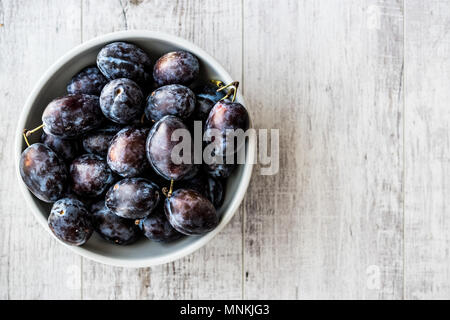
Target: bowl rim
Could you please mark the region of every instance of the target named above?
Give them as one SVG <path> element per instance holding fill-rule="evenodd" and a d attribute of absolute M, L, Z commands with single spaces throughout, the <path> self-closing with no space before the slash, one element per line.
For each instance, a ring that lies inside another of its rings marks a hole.
<path fill-rule="evenodd" d="M 69 248 L 74 252 L 88 259 L 108 265 L 123 267 L 139 268 L 153 266 L 172 262 L 188 255 L 201 248 L 214 238 L 230 221 L 238 209 L 244 197 L 251 178 L 256 150 L 256 138 L 253 134 L 248 136 L 246 158 L 241 178 L 228 207 L 226 209 L 219 224 L 216 228 L 199 239 L 171 253 L 157 257 L 130 259 L 124 258 L 108 257 L 81 247 L 67 245 L 52 234 L 47 224 L 47 220 L 41 212 L 40 208 L 34 203 L 34 197 L 22 181 L 19 164 L 23 146 L 23 139 L 22 134 L 31 107 L 43 88 L 51 78 L 61 67 L 72 59 L 93 47 L 115 41 L 129 41 L 133 43 L 133 39 L 142 39 L 163 41 L 176 46 L 184 47 L 205 61 L 218 73 L 225 76 L 222 80 L 228 83 L 233 81 L 231 75 L 208 53 L 196 45 L 185 39 L 162 32 L 143 30 L 128 30 L 109 33 L 94 38 L 80 44 L 70 50 L 52 64 L 43 74 L 33 88 L 26 100 L 18 121 L 16 132 L 14 155 L 16 166 L 16 172 L 22 194 L 37 221 L 60 243 Z M 245 105 L 244 97 L 238 92 L 238 99 Z M 252 127 L 252 121 L 249 126 Z"/>

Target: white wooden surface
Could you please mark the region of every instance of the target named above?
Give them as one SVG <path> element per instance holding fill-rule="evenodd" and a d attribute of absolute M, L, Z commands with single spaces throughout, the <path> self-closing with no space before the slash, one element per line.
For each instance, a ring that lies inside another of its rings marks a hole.
<path fill-rule="evenodd" d="M 307 299 L 318 298 L 393 299 L 450 298 L 450 220 L 448 216 L 450 185 L 450 137 L 448 132 L 450 91 L 450 1 L 284 0 L 171 1 L 167 0 L 0 0 L 0 299 L 148 299 L 171 298 L 202 299 Z M 14 134 L 19 113 L 28 94 L 42 73 L 54 60 L 79 43 L 105 33 L 125 29 L 143 29 L 165 31 L 192 41 L 220 60 L 237 81 L 241 79 L 248 109 L 257 128 L 280 128 L 280 173 L 275 176 L 260 176 L 256 167 L 248 193 L 236 216 L 223 232 L 204 248 L 180 261 L 157 267 L 141 269 L 112 268 L 83 259 L 57 244 L 33 219 L 19 192 L 12 160 Z"/>

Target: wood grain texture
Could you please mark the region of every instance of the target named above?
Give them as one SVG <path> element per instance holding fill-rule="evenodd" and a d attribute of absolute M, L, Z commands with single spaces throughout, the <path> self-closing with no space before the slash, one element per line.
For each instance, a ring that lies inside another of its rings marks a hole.
<path fill-rule="evenodd" d="M 403 10 L 401 2 L 357 1 L 244 1 L 244 64 L 245 96 L 257 128 L 280 128 L 280 173 L 275 176 L 259 176 L 256 170 L 245 205 L 245 298 L 253 299 L 298 298 L 403 298 L 403 210 L 402 205 L 403 133 Z M 371 281 L 379 270 L 379 281 Z"/>
<path fill-rule="evenodd" d="M 450 3 L 446 1 L 432 1 L 425 3 L 418 1 L 408 1 L 405 12 L 405 98 L 406 106 L 405 147 L 405 163 L 406 167 L 405 184 L 405 210 L 407 214 L 405 218 L 405 269 L 406 299 L 448 299 L 450 295 L 450 221 L 449 216 L 450 196 L 450 146 L 449 129 L 450 115 L 448 103 L 450 99 L 450 36 L 448 31 L 450 24 Z"/>
<path fill-rule="evenodd" d="M 19 189 L 15 165 L 12 159 L 17 121 L 26 98 L 35 84 L 43 73 L 55 60 L 80 42 L 80 10 L 79 1 L 39 1 L 0 1 L 0 21 L 3 25 L 0 29 L 0 93 L 1 101 L 0 151 L 0 167 L 2 168 L 0 190 L 0 298 L 19 299 L 63 299 L 80 298 L 80 290 L 68 290 L 64 287 L 81 282 L 80 273 L 73 273 L 68 266 L 80 264 L 81 259 L 53 240 L 31 215 Z"/>

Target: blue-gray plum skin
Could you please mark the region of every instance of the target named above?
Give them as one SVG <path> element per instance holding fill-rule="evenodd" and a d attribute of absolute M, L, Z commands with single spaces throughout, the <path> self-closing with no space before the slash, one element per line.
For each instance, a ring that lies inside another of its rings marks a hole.
<path fill-rule="evenodd" d="M 144 108 L 143 104 L 144 98 L 143 94 L 137 83 L 129 79 L 124 78 L 120 78 L 111 81 L 105 86 L 101 92 L 100 99 L 100 106 L 104 116 L 115 123 L 124 124 L 130 124 L 140 119 L 140 118 L 144 112 Z"/>
<path fill-rule="evenodd" d="M 115 214 L 123 218 L 130 219 L 139 219 L 144 218 L 152 213 L 160 201 L 161 195 L 159 188 L 155 183 L 143 178 L 126 178 L 114 184 L 107 192 L 105 200 L 106 206 Z"/>
<path fill-rule="evenodd" d="M 101 200 L 91 206 L 91 210 L 93 225 L 96 232 L 100 234 L 100 236 L 109 242 L 119 245 L 128 245 L 134 243 L 139 239 L 141 232 L 138 226 L 136 225 L 134 220 L 122 218 L 111 212 L 105 205 L 105 201 Z"/>
<path fill-rule="evenodd" d="M 84 204 L 79 200 L 72 198 L 63 198 L 54 203 L 48 218 L 48 223 L 49 227 L 55 236 L 62 241 L 70 245 L 80 246 L 86 243 L 93 233 L 93 225 L 92 225 L 90 213 Z"/>
<path fill-rule="evenodd" d="M 106 163 L 105 159 L 97 155 L 91 154 L 85 154 L 73 160 L 70 166 L 71 186 L 71 190 L 76 194 L 82 197 L 94 198 L 104 193 L 114 181 L 113 173 Z"/>
<path fill-rule="evenodd" d="M 198 59 L 190 53 L 185 51 L 174 51 L 166 54 L 159 58 L 156 62 L 153 69 L 153 77 L 157 85 L 161 86 L 171 84 L 175 84 L 190 85 L 198 76 L 200 67 Z"/>
<path fill-rule="evenodd" d="M 68 84 L 67 87 L 67 92 L 70 94 L 84 94 L 100 96 L 101 91 L 108 81 L 96 66 L 90 66 L 92 67 L 87 67 L 74 76 Z"/>
<path fill-rule="evenodd" d="M 43 128 L 46 133 L 54 135 L 64 139 L 70 139 L 79 138 L 88 132 L 101 126 L 104 118 L 99 105 L 99 97 L 92 95 L 78 94 L 74 94 L 58 98 L 55 99 L 47 105 L 42 115 Z"/>
<path fill-rule="evenodd" d="M 168 85 L 159 88 L 154 91 L 147 97 L 145 111 L 146 116 L 149 120 L 158 121 L 166 115 L 173 115 L 184 120 L 189 118 L 195 109 L 196 101 L 195 95 L 191 89 L 182 85 L 176 84 Z"/>
<path fill-rule="evenodd" d="M 217 91 L 219 87 L 213 84 L 208 83 L 208 84 L 202 86 L 196 89 L 197 96 L 200 97 L 211 100 L 214 104 L 216 103 L 223 98 L 224 98 L 226 93 L 225 90 Z"/>
<path fill-rule="evenodd" d="M 70 161 L 74 159 L 79 153 L 80 149 L 78 141 L 74 140 L 63 139 L 57 136 L 51 135 L 44 132 L 41 137 L 41 142 L 49 147 L 62 159 L 66 161 Z"/>
<path fill-rule="evenodd" d="M 142 85 L 144 85 L 151 81 L 152 64 L 150 59 L 145 51 L 134 44 L 123 42 L 113 42 L 103 47 L 97 55 L 97 66 L 103 74 L 108 80 L 112 80 L 120 78 L 125 78 L 130 79 Z"/>
<path fill-rule="evenodd" d="M 51 203 L 61 198 L 65 191 L 68 180 L 68 173 L 63 160 L 59 158 L 57 154 L 47 146 L 41 143 L 35 143 L 23 151 L 20 160 L 19 167 L 21 176 L 25 184 L 32 193 L 39 199 L 45 202 Z"/>

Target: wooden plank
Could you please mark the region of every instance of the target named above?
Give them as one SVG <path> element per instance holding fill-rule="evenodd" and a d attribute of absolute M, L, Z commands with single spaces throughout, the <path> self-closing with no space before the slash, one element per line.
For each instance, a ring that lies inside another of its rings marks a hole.
<path fill-rule="evenodd" d="M 132 269 L 114 268 L 83 260 L 83 297 L 87 299 L 105 298 L 110 299 L 156 299 L 161 298 L 208 299 L 212 298 L 221 299 L 241 298 L 242 286 L 242 248 L 241 215 L 239 211 L 225 230 L 206 246 L 197 252 L 183 259 L 166 265 L 141 269 Z M 114 31 L 129 29 L 143 29 L 166 32 L 183 37 L 195 43 L 217 58 L 237 80 L 241 78 L 242 65 L 241 0 L 236 0 L 219 2 L 210 0 L 206 1 L 107 1 L 83 1 L 83 40 Z"/>
<path fill-rule="evenodd" d="M 78 0 L 61 1 L 53 0 L 44 1 L 40 0 L 30 1 L 2 0 L 0 4 L 0 75 L 0 96 L 2 100 L 2 126 L 0 126 L 0 165 L 2 169 L 0 191 L 0 299 L 68 299 L 80 297 L 80 258 L 53 240 L 37 222 L 24 201 L 17 182 L 15 164 L 11 159 L 14 144 L 17 120 L 26 98 L 41 75 L 54 61 L 68 50 L 80 42 L 80 4 Z"/>
<path fill-rule="evenodd" d="M 403 12 L 402 1 L 326 1 L 266 0 L 244 2 L 244 67 L 245 93 L 251 114 L 258 128 L 280 128 L 280 172 L 274 176 L 260 176 L 257 168 L 245 204 L 245 252 L 244 257 L 245 279 L 245 299 L 312 298 L 403 298 L 403 183 Z"/>
<path fill-rule="evenodd" d="M 450 35 L 448 31 L 450 23 L 450 3 L 446 1 L 435 1 L 423 2 L 414 0 L 405 2 L 405 81 L 405 167 L 405 287 L 406 299 L 448 299 L 450 292 L 450 219 L 448 215 L 450 204 L 450 186 L 448 178 L 450 174 L 450 143 L 449 128 L 450 116 L 448 104 L 450 97 L 449 89 L 450 85 Z"/>

